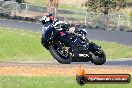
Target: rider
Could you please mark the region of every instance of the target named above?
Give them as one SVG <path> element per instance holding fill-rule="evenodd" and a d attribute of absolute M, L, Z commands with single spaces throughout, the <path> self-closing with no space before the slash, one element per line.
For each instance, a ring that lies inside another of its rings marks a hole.
<path fill-rule="evenodd" d="M 78 30 L 78 29 L 74 27 L 70 27 L 70 24 L 59 20 L 60 19 L 54 19 L 54 16 L 51 14 L 46 14 L 46 15 L 42 17 L 42 22 L 43 26 L 42 31 L 45 35 L 47 33 L 44 33 L 46 29 L 47 30 L 49 28 L 55 28 L 57 30 L 64 30 L 65 28 L 65 32 L 66 31 L 70 33 L 75 33 L 81 36 L 82 34 L 86 35 L 87 33 L 87 31 L 85 30 Z M 63 29 L 62 28 L 63 26 Z M 50 31 L 50 30 L 49 29 L 49 31 Z"/>
<path fill-rule="evenodd" d="M 80 35 L 83 40 L 83 35 L 86 35 L 86 32 L 87 34 L 86 30 L 79 30 L 74 27 L 70 27 L 70 24 L 59 20 L 60 19 L 54 19 L 54 16 L 51 14 L 46 14 L 46 15 L 42 17 L 42 22 L 43 26 L 42 29 L 42 38 L 44 39 L 43 42 L 49 41 L 47 40 L 50 39 L 51 36 L 48 34 L 51 34 L 53 29 L 58 30 L 62 30 L 66 31 L 70 33 L 77 34 L 79 37 Z"/>
<path fill-rule="evenodd" d="M 54 27 L 56 30 L 62 30 L 62 26 L 63 28 L 68 28 L 64 30 L 69 31 L 69 32 L 74 32 L 75 29 L 72 28 L 72 29 L 70 28 L 70 24 L 67 23 L 59 20 L 59 19 L 54 19 L 54 16 L 52 14 L 46 14 L 47 15 L 42 17 L 42 24 L 43 24 L 43 27 L 44 28 L 43 31 L 48 28 Z M 70 29 L 69 28 L 70 28 Z"/>

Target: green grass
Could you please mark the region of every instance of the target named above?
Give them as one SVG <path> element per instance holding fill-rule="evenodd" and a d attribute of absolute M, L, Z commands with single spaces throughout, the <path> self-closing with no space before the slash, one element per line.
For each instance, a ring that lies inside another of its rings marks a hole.
<path fill-rule="evenodd" d="M 69 14 L 71 15 L 67 14 L 58 14 L 58 17 L 71 18 L 75 20 L 82 21 L 86 20 L 85 19 L 85 14 Z"/>
<path fill-rule="evenodd" d="M 6 29 L 0 28 L 0 61 L 44 61 L 53 60 L 51 54 L 42 46 L 40 42 L 41 36 L 41 34 L 40 33 L 36 33 L 28 31 L 14 30 L 10 29 Z M 99 41 L 95 41 L 99 46 L 100 44 L 106 53 L 108 59 L 120 58 L 131 57 L 132 57 L 132 47 L 127 46 L 115 43 L 105 42 Z"/>
<path fill-rule="evenodd" d="M 112 59 L 123 58 L 127 58 L 132 57 L 132 47 L 127 46 L 122 44 L 117 44 L 119 43 L 112 42 L 98 41 L 94 41 L 94 42 L 102 47 L 102 48 L 106 53 L 107 59 Z"/>
<path fill-rule="evenodd" d="M 59 7 L 59 9 L 63 9 L 76 10 L 78 9 L 79 11 L 81 8 L 79 5 L 78 7 L 78 2 L 75 2 L 75 0 L 71 2 L 73 2 L 77 4 L 77 5 L 72 5 L 72 3 L 71 4 L 67 4 L 67 0 L 64 0 L 64 2 L 60 0 Z M 35 5 L 44 6 L 46 7 L 48 4 L 48 0 L 25 0 L 26 3 L 35 4 Z M 79 4 L 80 6 L 81 4 L 82 3 Z"/>
<path fill-rule="evenodd" d="M 132 88 L 132 82 L 129 84 L 87 84 L 83 86 L 78 85 L 76 82 L 75 77 L 62 77 L 60 76 L 61 77 L 54 76 L 56 77 L 50 76 L 52 77 L 47 76 L 49 77 L 32 77 L 16 76 L 0 76 L 0 88 Z"/>
<path fill-rule="evenodd" d="M 42 46 L 40 42 L 41 37 L 40 34 L 41 33 L 35 33 L 27 31 L 14 30 L 8 29 L 1 29 L 0 27 L 0 42 L 1 40 L 0 45 L 0 61 L 15 61 L 22 60 L 20 61 L 34 60 L 38 60 L 36 61 L 43 60 L 48 60 L 52 58 L 49 52 L 44 48 Z"/>
<path fill-rule="evenodd" d="M 41 6 L 47 6 L 48 2 L 48 0 L 25 0 L 26 3 L 29 3 Z"/>
<path fill-rule="evenodd" d="M 83 7 L 79 7 L 74 5 L 62 4 L 60 4 L 59 7 L 59 9 L 66 10 L 81 10 L 82 8 Z"/>

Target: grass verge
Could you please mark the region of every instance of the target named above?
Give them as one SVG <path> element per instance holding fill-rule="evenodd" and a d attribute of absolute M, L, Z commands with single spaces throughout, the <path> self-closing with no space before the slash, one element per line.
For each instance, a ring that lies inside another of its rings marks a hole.
<path fill-rule="evenodd" d="M 50 60 L 52 57 L 48 51 L 44 48 L 42 46 L 40 42 L 41 37 L 40 33 L 36 33 L 28 31 L 15 30 L 9 29 L 4 29 L 0 28 L 0 41 L 1 39 L 0 46 L 0 61 L 15 61 L 22 60 L 20 61 L 31 60 L 38 60 L 36 61 L 43 60 Z"/>
<path fill-rule="evenodd" d="M 36 33 L 28 31 L 16 30 L 10 29 L 6 29 L 0 28 L 0 61 L 42 61 L 53 60 L 51 55 L 50 55 L 49 51 L 48 51 L 42 46 L 40 42 L 41 36 L 41 34 L 40 33 Z M 100 44 L 106 53 L 107 57 L 108 58 L 112 59 L 119 58 L 123 58 L 132 57 L 132 47 L 127 46 L 115 43 L 107 42 L 97 41 L 93 41 L 96 42 L 99 46 Z"/>
<path fill-rule="evenodd" d="M 127 58 L 132 57 L 132 47 L 121 44 L 115 43 L 117 42 L 112 42 L 98 41 L 92 41 L 94 42 L 102 47 L 102 48 L 105 52 L 107 57 L 107 59 L 112 59 L 123 58 Z"/>
<path fill-rule="evenodd" d="M 61 77 L 54 76 L 53 78 L 53 76 L 49 77 L 51 76 L 45 77 L 32 77 L 16 76 L 0 76 L 0 88 L 131 88 L 132 86 L 132 82 L 129 84 L 87 84 L 83 86 L 78 85 L 76 82 L 76 81 L 75 77 L 63 77 L 59 76 Z"/>
<path fill-rule="evenodd" d="M 73 0 L 72 0 L 69 2 L 66 1 L 68 0 L 60 0 L 59 7 L 61 9 L 65 9 L 74 10 L 78 10 L 76 9 L 80 10 L 82 8 L 80 7 L 83 2 L 84 4 L 84 1 L 82 0 L 77 0 L 79 1 Z M 47 0 L 25 0 L 26 3 L 29 3 L 40 6 L 48 6 L 49 1 Z"/>

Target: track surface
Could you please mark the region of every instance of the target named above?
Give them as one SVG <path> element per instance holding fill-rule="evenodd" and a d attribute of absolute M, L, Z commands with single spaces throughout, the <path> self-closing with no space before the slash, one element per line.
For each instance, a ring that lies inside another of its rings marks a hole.
<path fill-rule="evenodd" d="M 116 31 L 99 30 L 92 30 L 90 29 L 86 31 L 88 32 L 87 37 L 89 39 L 100 40 L 112 42 L 115 42 L 127 45 L 132 46 L 132 32 Z M 41 24 L 25 22 L 12 21 L 6 20 L 0 20 L 0 27 L 7 28 L 20 29 L 25 30 L 29 30 L 37 32 L 41 32 L 42 25 Z"/>
<path fill-rule="evenodd" d="M 74 67 L 75 66 L 79 66 L 81 64 L 85 66 L 89 65 L 93 67 L 131 67 L 132 69 L 132 58 L 128 58 L 130 59 L 126 59 L 114 60 L 107 60 L 107 62 L 105 64 L 101 65 L 95 65 L 90 62 L 82 62 L 84 63 L 80 62 L 73 62 L 69 65 L 65 64 L 61 64 L 56 61 L 42 62 L 35 61 L 37 62 L 33 61 L 25 61 L 21 62 L 23 61 L 8 62 L 0 62 L 0 66 L 28 66 L 43 67 L 57 67 L 55 66 L 62 67 L 66 67 L 70 66 Z"/>
<path fill-rule="evenodd" d="M 97 40 L 102 40 L 106 41 L 115 42 L 128 45 L 131 46 L 132 46 L 132 32 L 115 31 L 100 30 L 86 30 L 88 31 L 87 38 Z M 40 32 L 41 30 L 41 26 L 42 26 L 41 24 L 26 22 L 11 21 L 7 20 L 0 20 L 0 27 L 3 28 L 9 28 L 18 29 L 25 30 L 29 30 L 37 32 Z M 12 62 L 14 63 L 8 62 L 10 63 L 0 63 L 0 66 L 5 66 L 7 65 L 12 66 L 16 65 L 17 66 L 21 65 L 24 66 L 22 65 L 26 66 L 24 65 L 33 66 L 43 66 L 41 67 L 48 66 L 68 66 L 66 65 L 61 65 L 55 62 L 45 63 L 30 63 L 16 62 Z M 103 65 L 104 67 L 108 66 L 123 67 L 121 66 L 128 67 L 132 67 L 132 59 L 128 59 L 130 60 L 122 60 L 114 61 L 116 60 L 108 61 Z M 90 63 L 73 63 L 70 65 L 74 66 L 82 64 L 85 65 L 90 64 L 91 66 L 95 66 L 96 65 L 91 65 L 92 64 Z"/>

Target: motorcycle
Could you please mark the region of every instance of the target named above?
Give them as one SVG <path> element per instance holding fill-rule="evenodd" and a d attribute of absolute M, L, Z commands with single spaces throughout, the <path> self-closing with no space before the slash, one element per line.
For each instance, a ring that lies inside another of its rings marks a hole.
<path fill-rule="evenodd" d="M 68 28 L 63 26 L 65 25 L 61 26 L 61 29 L 63 30 L 57 30 L 53 27 L 52 27 L 48 29 L 43 29 L 42 37 L 41 39 L 41 43 L 51 54 L 59 63 L 66 64 L 70 64 L 72 62 L 86 62 L 90 61 L 96 65 L 100 65 L 104 64 L 106 60 L 106 56 L 104 51 L 101 48 L 101 46 L 98 46 L 98 45 L 94 43 L 89 41 L 86 37 L 86 34 L 83 33 L 83 30 L 80 30 L 76 28 L 77 30 L 80 34 L 70 33 L 68 31 L 64 30 Z"/>

